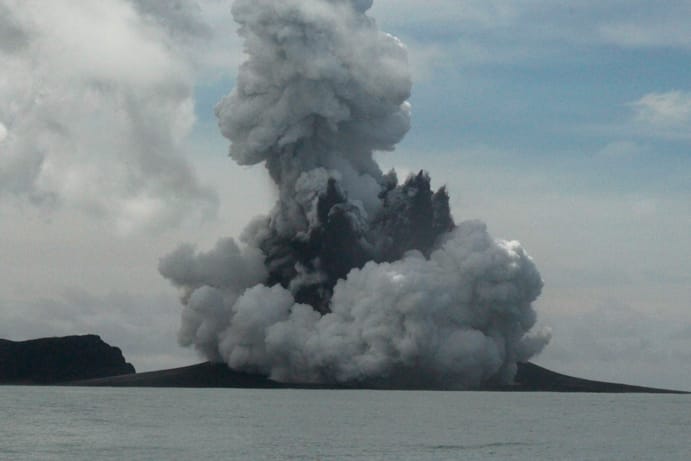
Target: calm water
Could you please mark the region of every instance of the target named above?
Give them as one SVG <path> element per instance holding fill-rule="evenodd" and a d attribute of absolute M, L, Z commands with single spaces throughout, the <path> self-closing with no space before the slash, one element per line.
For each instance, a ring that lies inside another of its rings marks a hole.
<path fill-rule="evenodd" d="M 293 460 L 481 460 L 500 459 L 525 460 L 691 460 L 691 396 L 560 394 L 538 393 L 418 392 L 278 390 L 234 390 L 66 388 L 52 387 L 0 387 L 0 459 L 5 460 Z"/>

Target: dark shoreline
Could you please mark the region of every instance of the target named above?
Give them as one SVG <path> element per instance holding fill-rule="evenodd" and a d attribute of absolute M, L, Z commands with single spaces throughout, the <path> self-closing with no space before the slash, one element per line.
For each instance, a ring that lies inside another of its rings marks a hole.
<path fill-rule="evenodd" d="M 396 383 L 379 382 L 375 383 L 358 383 L 350 385 L 292 384 L 273 381 L 264 376 L 233 371 L 223 364 L 204 363 L 178 368 L 64 383 L 68 385 L 81 386 L 130 387 L 228 388 L 283 389 L 326 389 L 335 390 L 358 389 L 385 390 L 452 390 L 441 386 L 435 388 L 397 385 Z M 688 394 L 690 392 L 581 379 L 557 373 L 531 363 L 520 363 L 514 385 L 487 386 L 467 390 L 472 391 L 515 392 L 625 393 Z"/>
<path fill-rule="evenodd" d="M 232 388 L 279 389 L 319 389 L 428 390 L 460 390 L 452 386 L 433 385 L 428 382 L 410 382 L 410 378 L 381 378 L 374 380 L 341 384 L 306 384 L 284 383 L 274 381 L 263 375 L 234 371 L 223 364 L 207 362 L 184 367 L 139 373 L 125 359 L 120 349 L 109 345 L 96 335 L 83 335 L 58 338 L 42 338 L 18 342 L 0 339 L 0 384 L 13 385 L 42 385 L 124 387 Z M 519 363 L 513 385 L 489 385 L 463 390 L 506 392 L 578 392 L 601 393 L 660 393 L 689 394 L 690 392 L 589 380 L 560 374 L 531 363 Z"/>

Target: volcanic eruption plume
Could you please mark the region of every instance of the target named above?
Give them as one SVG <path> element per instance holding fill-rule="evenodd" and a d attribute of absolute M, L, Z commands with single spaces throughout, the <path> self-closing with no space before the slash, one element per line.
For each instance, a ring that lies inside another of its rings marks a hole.
<path fill-rule="evenodd" d="M 237 244 L 233 239 L 222 239 L 207 253 L 185 244 L 160 260 L 159 272 L 182 290 L 183 312 L 179 340 L 183 346 L 193 345 L 211 361 L 223 361 L 233 369 L 266 374 L 277 381 L 296 382 L 360 383 L 386 379 L 417 385 L 461 387 L 512 380 L 517 363 L 538 353 L 549 340 L 548 333 L 531 331 L 537 317 L 531 304 L 541 292 L 542 280 L 533 262 L 517 242 L 494 240 L 480 221 L 453 223 L 446 189 L 432 190 L 429 176 L 421 171 L 399 183 L 394 171 L 384 174 L 373 159 L 373 151 L 392 150 L 410 128 L 410 80 L 405 47 L 393 36 L 380 32 L 366 13 L 372 0 L 235 0 L 232 10 L 249 59 L 240 68 L 235 89 L 215 107 L 221 131 L 231 142 L 230 155 L 240 166 L 264 163 L 277 188 L 278 200 L 269 216 L 254 218 Z"/>

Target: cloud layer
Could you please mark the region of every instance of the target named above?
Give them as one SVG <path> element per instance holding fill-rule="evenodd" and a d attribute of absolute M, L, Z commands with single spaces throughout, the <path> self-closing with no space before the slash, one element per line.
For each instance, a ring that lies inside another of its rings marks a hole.
<path fill-rule="evenodd" d="M 3 140 L 0 146 L 0 197 L 14 196 L 48 208 L 71 207 L 110 221 L 121 233 L 144 227 L 161 227 L 179 222 L 192 213 L 197 218 L 213 215 L 217 206 L 215 193 L 200 184 L 182 152 L 182 142 L 194 123 L 193 75 L 184 48 L 175 42 L 200 32 L 177 17 L 167 21 L 154 6 L 158 3 L 111 0 L 99 2 L 78 2 L 59 0 L 50 2 L 1 0 L 0 36 L 11 36 L 13 40 L 0 40 L 0 66 L 4 69 L 0 83 L 0 121 Z M 185 35 L 173 19 L 183 23 L 191 31 Z"/>

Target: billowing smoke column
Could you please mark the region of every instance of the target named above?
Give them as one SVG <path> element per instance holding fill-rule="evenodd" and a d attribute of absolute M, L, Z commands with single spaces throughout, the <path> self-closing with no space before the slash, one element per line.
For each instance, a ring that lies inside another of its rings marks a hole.
<path fill-rule="evenodd" d="M 160 260 L 159 272 L 182 290 L 183 313 L 179 341 L 186 346 L 193 345 L 212 361 L 224 361 L 233 369 L 266 374 L 277 381 L 359 383 L 386 381 L 412 385 L 462 387 L 511 380 L 517 363 L 539 352 L 549 339 L 547 334 L 530 332 L 537 318 L 531 304 L 541 292 L 542 278 L 518 242 L 492 240 L 482 222 L 453 223 L 446 190 L 432 191 L 427 173 L 412 175 L 400 185 L 394 172 L 383 174 L 373 159 L 374 150 L 391 150 L 410 128 L 410 84 L 405 47 L 395 38 L 378 31 L 373 20 L 366 16 L 372 0 L 236 0 L 232 10 L 249 57 L 240 70 L 235 90 L 218 104 L 216 111 L 222 133 L 231 141 L 230 156 L 241 165 L 264 163 L 277 187 L 279 198 L 270 216 L 257 218 L 245 229 L 241 246 L 231 239 L 221 240 L 211 251 L 197 253 L 192 246 L 183 246 Z"/>

